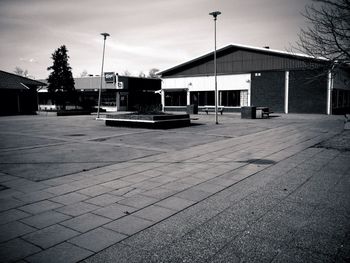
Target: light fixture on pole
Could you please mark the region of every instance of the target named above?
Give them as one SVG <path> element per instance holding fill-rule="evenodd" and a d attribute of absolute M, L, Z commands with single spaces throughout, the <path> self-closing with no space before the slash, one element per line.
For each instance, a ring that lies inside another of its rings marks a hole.
<path fill-rule="evenodd" d="M 215 45 L 214 52 L 214 70 L 215 88 L 215 121 L 217 125 L 218 123 L 218 99 L 217 82 L 217 69 L 216 52 L 216 24 L 217 16 L 221 14 L 221 12 L 220 11 L 217 11 L 209 13 L 209 15 L 213 16 L 214 20 L 214 47 Z"/>
<path fill-rule="evenodd" d="M 97 117 L 98 119 L 100 114 L 101 98 L 102 87 L 103 77 L 103 72 L 104 62 L 105 46 L 106 38 L 111 35 L 107 34 L 109 33 L 102 33 L 100 34 L 104 37 L 103 52 L 102 60 L 101 75 L 100 86 L 98 100 L 98 106 Z"/>

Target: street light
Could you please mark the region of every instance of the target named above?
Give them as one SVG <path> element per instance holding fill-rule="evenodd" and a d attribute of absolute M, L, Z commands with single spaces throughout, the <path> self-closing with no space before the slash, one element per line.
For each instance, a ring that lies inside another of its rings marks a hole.
<path fill-rule="evenodd" d="M 214 69 L 215 87 L 215 121 L 217 125 L 218 123 L 218 100 L 217 83 L 217 69 L 216 52 L 216 24 L 217 16 L 221 14 L 221 12 L 220 11 L 217 11 L 209 13 L 209 15 L 213 16 L 214 20 L 214 47 L 215 45 L 214 54 Z"/>
<path fill-rule="evenodd" d="M 102 88 L 103 76 L 104 59 L 105 50 L 105 46 L 106 38 L 111 35 L 107 34 L 109 33 L 101 33 L 101 34 L 104 38 L 103 51 L 102 62 L 101 73 L 100 88 L 99 90 L 98 105 L 97 118 L 99 118 L 100 113 L 101 97 Z"/>

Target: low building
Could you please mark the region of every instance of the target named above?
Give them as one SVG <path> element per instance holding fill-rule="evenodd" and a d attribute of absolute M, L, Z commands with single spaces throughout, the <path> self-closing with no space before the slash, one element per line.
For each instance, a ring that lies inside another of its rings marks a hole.
<path fill-rule="evenodd" d="M 330 114 L 334 112 L 349 109 L 350 105 L 350 72 L 348 67 L 331 74 L 329 61 L 325 59 L 318 59 L 305 55 L 264 48 L 260 48 L 242 45 L 231 44 L 217 50 L 217 71 L 218 105 L 225 107 L 225 111 L 240 111 L 241 106 L 267 106 L 274 112 L 287 113 L 313 113 Z M 215 105 L 214 60 L 214 51 L 166 70 L 159 72 L 163 80 L 162 85 L 162 102 L 164 110 L 183 111 L 187 105 L 195 104 L 199 106 L 199 110 L 207 105 Z"/>
<path fill-rule="evenodd" d="M 102 81 L 101 104 L 101 108 L 110 111 L 131 111 L 138 110 L 140 106 L 149 105 L 150 107 L 154 105 L 160 105 L 161 101 L 161 96 L 155 92 L 161 89 L 161 79 L 151 78 L 143 78 L 127 76 L 119 76 L 112 72 L 104 74 L 112 76 L 111 78 L 104 77 Z M 79 104 L 89 103 L 96 108 L 98 104 L 98 99 L 101 82 L 101 78 L 98 76 L 87 76 L 89 77 L 74 78 L 75 84 L 75 90 L 77 91 Z M 52 98 L 45 87 L 39 90 L 39 100 L 41 109 L 46 109 L 55 108 L 51 99 Z"/>
<path fill-rule="evenodd" d="M 38 107 L 38 103 L 37 92 L 38 87 L 46 85 L 46 84 L 38 81 L 27 78 L 14 74 L 0 70 L 0 115 L 32 114 L 36 111 Z"/>

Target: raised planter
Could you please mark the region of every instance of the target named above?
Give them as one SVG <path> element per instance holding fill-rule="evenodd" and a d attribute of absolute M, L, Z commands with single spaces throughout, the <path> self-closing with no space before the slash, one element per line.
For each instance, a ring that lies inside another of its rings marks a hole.
<path fill-rule="evenodd" d="M 165 113 L 145 114 L 141 114 L 133 113 L 131 114 L 116 114 L 114 115 L 108 113 L 104 119 L 107 126 L 111 126 L 134 127 L 145 128 L 160 129 L 166 129 L 179 127 L 190 126 L 190 114 L 169 114 Z"/>

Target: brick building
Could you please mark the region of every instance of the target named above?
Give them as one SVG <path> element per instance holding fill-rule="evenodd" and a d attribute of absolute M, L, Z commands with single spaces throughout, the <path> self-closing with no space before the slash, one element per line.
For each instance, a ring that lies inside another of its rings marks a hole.
<path fill-rule="evenodd" d="M 217 49 L 217 64 L 218 106 L 225 106 L 225 111 L 240 111 L 241 106 L 267 106 L 274 112 L 287 113 L 311 113 L 328 114 L 348 110 L 350 106 L 350 68 L 339 69 L 331 74 L 329 61 L 325 59 L 318 59 L 305 55 L 269 49 L 233 44 Z M 206 105 L 215 105 L 214 82 L 214 54 L 211 52 L 202 56 L 160 72 L 163 80 L 162 85 L 162 102 L 165 110 L 180 111 L 185 110 L 186 105 L 197 104 L 200 110 Z"/>
<path fill-rule="evenodd" d="M 30 114 L 34 114 L 38 107 L 37 92 L 37 88 L 46 84 L 41 82 L 20 76 L 7 72 L 0 70 L 0 115 Z"/>

